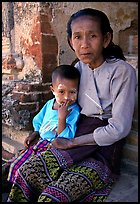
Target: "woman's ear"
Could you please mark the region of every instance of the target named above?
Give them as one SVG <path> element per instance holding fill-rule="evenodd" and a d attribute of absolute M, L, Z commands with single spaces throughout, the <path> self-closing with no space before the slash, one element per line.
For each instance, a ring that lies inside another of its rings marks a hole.
<path fill-rule="evenodd" d="M 111 40 L 112 36 L 110 32 L 107 32 L 107 33 L 104 37 L 103 47 L 106 48 L 109 44 Z"/>
<path fill-rule="evenodd" d="M 71 38 L 68 38 L 68 41 L 69 45 L 73 51 L 74 51 L 74 50 Z"/>

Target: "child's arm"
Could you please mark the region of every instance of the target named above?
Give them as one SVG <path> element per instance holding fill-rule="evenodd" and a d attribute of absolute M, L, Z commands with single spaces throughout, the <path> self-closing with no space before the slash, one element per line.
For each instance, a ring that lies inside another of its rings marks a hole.
<path fill-rule="evenodd" d="M 69 101 L 68 99 L 65 103 L 60 105 L 58 109 L 58 136 L 66 127 L 66 119 L 67 115 L 72 111 L 70 110 L 68 110 L 69 102 Z"/>
<path fill-rule="evenodd" d="M 25 152 L 29 147 L 37 143 L 39 138 L 40 137 L 39 132 L 33 131 L 35 132 L 33 132 L 30 134 L 29 135 L 26 139 L 25 137 L 24 145 L 24 149 L 22 150 L 18 153 L 18 156 Z"/>
<path fill-rule="evenodd" d="M 37 142 L 39 138 L 40 137 L 39 132 L 35 131 L 33 132 L 26 138 L 24 142 L 24 146 L 28 148 L 29 147 L 34 144 L 37 143 Z"/>

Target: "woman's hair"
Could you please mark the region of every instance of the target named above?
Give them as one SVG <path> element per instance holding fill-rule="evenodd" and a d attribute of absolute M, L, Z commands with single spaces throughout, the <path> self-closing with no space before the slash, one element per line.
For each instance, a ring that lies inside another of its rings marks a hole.
<path fill-rule="evenodd" d="M 80 73 L 78 69 L 71 65 L 61 65 L 57 67 L 53 70 L 52 75 L 52 83 L 56 83 L 55 82 L 57 78 L 58 77 L 66 79 L 74 80 L 78 80 L 79 83 L 80 79 Z"/>
<path fill-rule="evenodd" d="M 109 44 L 106 48 L 103 48 L 103 55 L 106 60 L 109 59 L 115 58 L 125 60 L 125 58 L 122 49 L 121 50 L 120 46 L 116 45 L 112 42 L 113 36 L 113 31 L 110 25 L 109 19 L 108 18 L 104 12 L 94 9 L 90 8 L 86 8 L 81 10 L 80 10 L 72 15 L 69 20 L 67 24 L 67 38 L 69 46 L 73 49 L 70 43 L 70 40 L 72 36 L 72 32 L 71 25 L 74 20 L 81 16 L 91 16 L 98 21 L 99 21 L 102 34 L 105 35 L 108 31 L 111 35 L 111 40 Z"/>

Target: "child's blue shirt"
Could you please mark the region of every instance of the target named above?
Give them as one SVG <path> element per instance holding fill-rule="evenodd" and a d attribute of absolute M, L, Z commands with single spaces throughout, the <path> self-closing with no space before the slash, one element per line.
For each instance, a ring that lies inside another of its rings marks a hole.
<path fill-rule="evenodd" d="M 55 100 L 55 98 L 54 98 L 50 100 L 46 102 L 46 103 L 40 111 L 33 119 L 33 123 L 34 131 L 38 131 L 40 135 L 41 138 L 46 140 L 51 141 L 57 137 L 59 137 L 68 138 L 66 139 L 74 138 L 77 127 L 77 122 L 79 118 L 80 112 L 80 105 L 79 107 L 77 103 L 70 105 L 68 109 L 72 109 L 72 111 L 67 115 L 66 120 L 66 128 L 58 135 L 57 136 L 58 120 L 58 110 L 55 110 L 52 108 Z"/>

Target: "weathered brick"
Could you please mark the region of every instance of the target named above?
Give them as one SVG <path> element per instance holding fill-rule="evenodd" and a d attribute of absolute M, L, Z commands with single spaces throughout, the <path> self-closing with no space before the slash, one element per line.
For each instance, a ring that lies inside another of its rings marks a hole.
<path fill-rule="evenodd" d="M 9 80 L 14 80 L 14 76 L 12 75 L 10 75 L 9 78 Z"/>
<path fill-rule="evenodd" d="M 43 84 L 41 83 L 25 83 L 19 82 L 21 83 L 17 83 L 13 91 L 17 91 L 21 92 L 19 91 L 28 92 L 33 92 L 40 91 L 38 92 L 49 91 L 50 89 L 50 83 Z"/>
<path fill-rule="evenodd" d="M 58 44 L 57 40 L 55 36 L 47 35 L 43 35 L 42 33 L 42 53 L 51 54 L 57 55 L 58 53 Z"/>
<path fill-rule="evenodd" d="M 31 103 L 19 103 L 18 106 L 15 106 L 15 110 L 18 111 L 23 110 L 27 110 L 31 111 L 34 110 L 38 111 L 39 110 L 38 105 L 39 107 L 38 102 L 33 102 Z"/>
<path fill-rule="evenodd" d="M 53 32 L 53 30 L 52 30 L 50 22 L 48 18 L 48 15 L 40 14 L 40 17 L 39 15 L 38 20 L 40 20 L 41 32 L 41 33 L 52 34 Z"/>
<path fill-rule="evenodd" d="M 34 60 L 39 68 L 41 69 L 42 63 L 42 57 L 41 44 L 34 44 L 34 45 L 28 48 L 30 55 L 33 56 Z"/>
<path fill-rule="evenodd" d="M 44 53 L 43 55 L 42 66 L 47 66 L 49 64 L 53 64 L 51 65 L 56 64 L 57 64 L 57 59 L 56 54 L 55 56 L 52 52 L 52 54 L 48 54 Z"/>
<path fill-rule="evenodd" d="M 50 99 L 54 97 L 51 91 L 47 93 L 47 92 L 42 93 L 42 103 L 45 103 Z"/>
<path fill-rule="evenodd" d="M 51 82 L 51 79 L 52 71 L 57 65 L 57 63 L 51 64 L 47 63 L 49 64 L 42 66 L 42 79 L 43 83 Z"/>
<path fill-rule="evenodd" d="M 23 103 L 27 102 L 25 103 L 32 102 L 41 102 L 42 98 L 42 94 L 40 93 L 33 93 L 27 94 L 19 92 L 13 92 L 13 94 L 12 98 L 21 102 Z"/>

